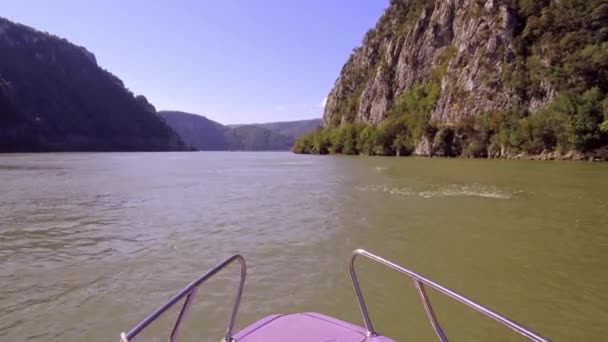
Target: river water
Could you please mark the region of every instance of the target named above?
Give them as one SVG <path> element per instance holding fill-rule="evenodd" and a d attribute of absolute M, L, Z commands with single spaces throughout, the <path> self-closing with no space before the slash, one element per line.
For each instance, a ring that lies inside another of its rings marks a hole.
<path fill-rule="evenodd" d="M 120 332 L 129 329 L 196 277 L 232 253 L 242 253 L 248 261 L 248 278 L 237 326 L 242 327 L 270 313 L 317 311 L 362 325 L 345 264 L 351 250 L 361 247 L 409 267 L 557 341 L 600 341 L 608 336 L 608 164 L 487 160 L 297 156 L 289 153 L 128 153 L 120 154 L 41 154 L 0 156 L 0 341 L 116 341 Z M 400 341 L 435 341 L 412 283 L 390 271 L 362 260 L 359 273 L 376 329 Z M 181 341 L 220 341 L 227 320 L 239 270 L 234 265 L 202 287 L 182 330 Z M 439 318 L 452 341 L 522 341 L 521 337 L 433 291 L 429 292 Z M 173 310 L 137 340 L 141 341 L 165 341 L 178 311 Z"/>

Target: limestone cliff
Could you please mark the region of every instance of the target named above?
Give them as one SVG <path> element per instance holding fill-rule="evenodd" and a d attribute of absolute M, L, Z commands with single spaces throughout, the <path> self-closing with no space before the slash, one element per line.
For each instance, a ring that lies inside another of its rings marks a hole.
<path fill-rule="evenodd" d="M 578 149 L 595 148 L 605 143 L 605 137 L 599 138 L 599 125 L 603 120 L 599 103 L 606 97 L 608 66 L 608 8 L 608 0 L 553 0 L 391 0 L 389 6 L 375 27 L 366 34 L 360 47 L 356 48 L 344 66 L 328 97 L 324 114 L 324 125 L 329 128 L 354 123 L 378 125 L 399 112 L 399 101 L 420 86 L 436 88 L 429 108 L 427 120 L 436 127 L 454 127 L 466 120 L 473 120 L 486 113 L 521 113 L 518 119 L 532 120 L 533 114 L 549 105 L 560 92 L 576 94 L 573 99 L 591 89 L 597 92 L 597 106 L 589 125 L 596 135 L 596 140 L 585 147 L 572 139 L 571 143 L 519 144 L 518 149 L 548 149 L 560 147 Z M 419 136 L 416 150 L 417 154 L 434 154 L 434 133 Z M 564 130 L 576 131 L 575 123 L 563 125 Z"/>
<path fill-rule="evenodd" d="M 447 63 L 447 69 L 441 78 L 441 94 L 431 118 L 446 122 L 453 122 L 470 115 L 481 112 L 507 108 L 517 101 L 512 92 L 501 79 L 503 66 L 514 59 L 513 39 L 516 17 L 506 4 L 491 0 L 485 2 L 473 0 L 446 0 L 442 1 L 393 1 L 376 27 L 366 35 L 363 46 L 357 49 L 345 66 L 328 98 L 324 117 L 326 125 L 337 122 L 336 116 L 343 120 L 353 120 L 371 123 L 378 123 L 385 119 L 395 98 L 415 85 L 429 79 L 442 63 Z M 343 102 L 355 96 L 358 104 L 347 109 L 347 115 L 343 115 Z M 356 79 L 358 75 L 367 73 L 372 75 Z"/>

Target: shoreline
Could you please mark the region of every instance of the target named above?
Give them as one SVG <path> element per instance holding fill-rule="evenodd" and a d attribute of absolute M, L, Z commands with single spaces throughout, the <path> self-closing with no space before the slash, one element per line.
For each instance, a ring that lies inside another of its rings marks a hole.
<path fill-rule="evenodd" d="M 564 154 L 556 152 L 545 152 L 538 154 L 518 153 L 520 154 L 505 154 L 491 155 L 483 157 L 476 157 L 459 155 L 457 156 L 447 156 L 436 154 L 432 155 L 424 154 L 417 154 L 397 156 L 395 155 L 373 155 L 357 154 L 352 156 L 384 157 L 395 158 L 405 158 L 409 157 L 428 158 L 459 159 L 485 159 L 508 160 L 523 160 L 546 161 L 560 161 L 583 162 L 598 162 L 596 163 L 608 162 L 608 150 L 602 150 L 598 151 L 583 153 L 582 152 L 570 151 Z M 345 155 L 343 154 L 325 154 L 303 153 L 292 152 L 292 153 L 302 155 Z"/>

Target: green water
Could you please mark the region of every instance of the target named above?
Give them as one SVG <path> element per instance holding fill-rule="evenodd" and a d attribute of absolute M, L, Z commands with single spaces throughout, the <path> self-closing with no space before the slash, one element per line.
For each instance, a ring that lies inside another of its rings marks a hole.
<path fill-rule="evenodd" d="M 233 252 L 243 253 L 249 264 L 249 275 L 238 323 L 240 328 L 270 313 L 317 311 L 362 324 L 346 269 L 346 260 L 351 250 L 361 247 L 409 267 L 525 325 L 555 341 L 600 341 L 608 335 L 608 164 L 557 162 L 299 156 L 286 153 L 197 153 L 135 154 L 53 154 L 0 156 L 0 308 L 0 341 L 115 341 L 121 331 L 129 329 L 196 276 Z M 376 329 L 399 341 L 436 341 L 410 281 L 380 267 L 362 260 L 359 274 Z M 220 341 L 227 317 L 238 271 L 232 267 L 202 288 L 181 335 L 183 341 Z M 437 314 L 451 341 L 524 341 L 521 337 L 450 300 L 430 292 Z M 166 341 L 176 311 L 153 326 L 140 341 Z"/>

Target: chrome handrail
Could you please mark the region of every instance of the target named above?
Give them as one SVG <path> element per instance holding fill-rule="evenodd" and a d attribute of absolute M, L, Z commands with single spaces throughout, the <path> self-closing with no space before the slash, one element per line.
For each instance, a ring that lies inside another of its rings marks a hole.
<path fill-rule="evenodd" d="M 352 254 L 349 260 L 349 271 L 351 276 L 368 336 L 373 336 L 377 335 L 369 315 L 355 271 L 355 260 L 357 256 L 361 255 L 412 278 L 419 294 L 426 313 L 433 329 L 441 342 L 447 342 L 448 340 L 440 325 L 438 320 L 434 312 L 424 286 L 426 285 L 477 311 L 509 328 L 534 342 L 550 342 L 550 340 L 543 337 L 507 318 L 445 287 L 403 267 L 385 259 L 361 249 L 357 249 Z"/>
<path fill-rule="evenodd" d="M 246 275 L 246 263 L 244 258 L 240 255 L 235 255 L 226 259 L 218 264 L 206 273 L 191 283 L 173 297 L 165 304 L 160 307 L 126 334 L 121 335 L 121 342 L 126 342 L 131 341 L 142 331 L 171 307 L 185 297 L 186 299 L 169 338 L 169 342 L 175 342 L 183 320 L 196 294 L 198 287 L 221 270 L 236 260 L 241 264 L 240 280 L 235 300 L 228 325 L 225 335 L 225 342 L 229 342 L 233 341 L 232 337 L 232 333 L 236 319 L 236 317 L 244 287 Z"/>

